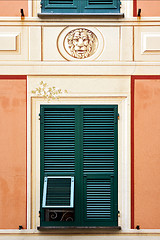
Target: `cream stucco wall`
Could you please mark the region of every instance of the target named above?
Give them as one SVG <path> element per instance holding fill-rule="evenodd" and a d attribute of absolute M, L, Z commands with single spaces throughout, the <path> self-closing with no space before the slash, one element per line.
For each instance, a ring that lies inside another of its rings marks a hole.
<path fill-rule="evenodd" d="M 119 125 L 119 185 L 118 189 L 119 193 L 119 211 L 120 209 L 119 224 L 123 229 L 116 234 L 109 232 L 110 234 L 98 235 L 99 240 L 107 238 L 114 239 L 137 239 L 141 238 L 156 239 L 160 237 L 160 230 L 130 230 L 130 223 L 131 218 L 130 207 L 130 143 L 130 91 L 131 75 L 160 75 L 160 18 L 155 19 L 143 18 L 139 20 L 131 18 L 117 19 L 98 18 L 94 19 L 87 18 L 77 19 L 58 18 L 47 20 L 41 20 L 36 17 L 39 8 L 38 1 L 34 1 L 33 14 L 36 18 L 22 20 L 18 19 L 6 19 L 0 18 L 0 73 L 3 75 L 28 75 L 27 86 L 27 163 L 27 230 L 17 231 L 19 230 L 0 230 L 0 239 L 29 239 L 27 238 L 39 239 L 44 238 L 48 240 L 53 239 L 57 239 L 61 240 L 83 238 L 87 239 L 98 236 L 89 235 L 75 235 L 71 232 L 66 236 L 54 235 L 54 233 L 48 235 L 44 235 L 36 230 L 39 223 L 38 213 L 39 209 L 39 124 L 38 116 L 40 104 L 104 104 L 118 104 L 120 116 Z M 59 36 L 65 29 L 66 33 L 70 30 L 78 27 L 87 28 L 100 35 L 100 42 L 103 46 L 98 57 L 84 61 L 83 60 L 67 59 L 59 52 L 59 48 L 63 47 L 63 42 L 58 43 Z M 62 96 L 59 101 L 47 102 L 42 98 L 36 98 L 31 93 L 39 84 L 41 80 L 45 81 L 51 86 L 55 85 L 57 87 L 68 90 L 68 94 Z M 122 8 L 126 12 L 126 16 L 131 17 L 132 1 L 122 1 Z"/>
<path fill-rule="evenodd" d="M 132 19 L 96 19 L 96 21 L 92 19 L 81 19 L 81 23 L 76 19 L 69 19 L 40 20 L 36 18 L 31 19 L 27 19 L 23 21 L 17 20 L 10 21 L 0 18 L 0 71 L 2 75 L 8 74 L 13 75 L 17 74 L 24 75 L 70 75 L 74 74 L 81 75 L 114 75 L 125 76 L 138 75 L 156 75 L 160 74 L 160 19 L 155 19 L 151 21 L 145 18 L 140 20 L 140 21 Z M 79 27 L 91 30 L 97 35 L 100 48 L 94 57 L 83 60 L 77 60 L 74 58 L 67 59 L 63 54 L 62 48 L 64 48 L 63 41 L 59 41 L 60 37 L 63 33 L 67 34 L 72 29 L 80 28 Z"/>
<path fill-rule="evenodd" d="M 38 213 L 40 208 L 39 198 L 40 199 L 40 160 L 40 132 L 39 119 L 40 105 L 43 104 L 109 104 L 118 104 L 118 110 L 120 114 L 119 127 L 119 164 L 119 188 L 118 192 L 119 196 L 119 212 L 120 210 L 119 225 L 125 230 L 130 228 L 130 158 L 130 121 L 129 117 L 130 107 L 130 79 L 127 77 L 118 77 L 114 76 L 110 77 L 78 77 L 74 76 L 66 77 L 47 76 L 45 77 L 32 77 L 28 78 L 28 98 L 30 102 L 29 104 L 32 108 L 32 125 L 27 127 L 31 128 L 32 136 L 32 156 L 32 160 L 29 167 L 32 171 L 32 179 L 30 175 L 32 185 L 27 186 L 31 189 L 31 193 L 32 205 L 30 201 L 28 204 L 33 207 L 30 211 L 30 218 L 32 218 L 31 224 L 31 228 L 35 229 L 40 225 Z M 55 86 L 63 89 L 67 89 L 68 93 L 66 96 L 62 96 L 59 100 L 49 101 L 49 102 L 42 98 L 31 97 L 31 91 L 37 87 L 38 87 L 41 80 L 46 82 L 50 86 Z"/>

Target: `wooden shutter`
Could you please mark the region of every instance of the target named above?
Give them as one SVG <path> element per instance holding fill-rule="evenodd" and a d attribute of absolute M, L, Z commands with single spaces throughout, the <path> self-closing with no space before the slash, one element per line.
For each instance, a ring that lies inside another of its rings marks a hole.
<path fill-rule="evenodd" d="M 117 107 L 109 107 L 109 106 L 105 108 L 101 107 L 92 107 L 84 108 L 83 113 L 83 163 L 84 185 L 84 191 L 85 199 L 84 203 L 85 209 L 84 219 L 89 225 L 93 225 L 97 224 L 101 225 L 117 225 L 117 184 L 116 186 L 117 179 Z"/>
<path fill-rule="evenodd" d="M 43 0 L 42 3 L 42 12 L 55 13 L 78 13 L 80 11 L 79 8 L 78 0 Z"/>
<path fill-rule="evenodd" d="M 44 109 L 42 105 L 43 117 L 44 122 L 42 126 L 43 142 L 43 146 L 41 145 L 43 157 L 44 169 L 43 168 L 44 175 L 66 174 L 74 174 L 75 162 L 75 113 L 74 108 L 53 108 L 45 107 Z"/>
<path fill-rule="evenodd" d="M 118 212 L 117 206 L 118 200 L 117 194 L 118 190 L 118 168 L 117 164 L 118 160 L 117 143 L 117 105 L 109 106 L 78 106 L 58 106 L 42 105 L 41 108 L 41 203 L 43 196 L 43 185 L 45 176 L 75 176 L 75 219 L 73 223 L 50 222 L 49 225 L 82 226 L 117 226 Z M 41 224 L 49 224 L 44 222 L 43 215 L 42 213 Z M 51 198 L 52 196 L 53 190 L 51 186 Z"/>
<path fill-rule="evenodd" d="M 120 11 L 120 1 L 118 0 L 85 0 L 81 1 L 83 2 L 82 12 L 87 13 L 119 13 Z"/>
<path fill-rule="evenodd" d="M 96 175 L 89 175 L 84 178 L 85 197 L 86 205 L 85 209 L 86 211 L 86 219 L 84 220 L 95 221 L 104 221 L 109 220 L 113 221 L 113 200 L 114 202 L 113 195 L 113 187 L 114 189 L 113 180 L 113 176 L 105 175 L 99 175 L 99 176 L 95 174 Z"/>
<path fill-rule="evenodd" d="M 49 13 L 93 13 L 119 13 L 120 11 L 120 0 L 42 0 L 42 12 Z"/>

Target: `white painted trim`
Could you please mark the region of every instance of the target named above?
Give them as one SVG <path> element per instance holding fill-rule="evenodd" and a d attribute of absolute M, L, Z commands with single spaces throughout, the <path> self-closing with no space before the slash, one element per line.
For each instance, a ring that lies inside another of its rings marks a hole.
<path fill-rule="evenodd" d="M 160 17 L 142 17 L 139 19 L 135 17 L 127 17 L 120 19 L 110 18 L 104 17 L 106 18 L 98 18 L 98 16 L 95 18 L 84 17 L 79 20 L 73 17 L 68 18 L 62 17 L 56 17 L 49 19 L 45 19 L 43 20 L 37 17 L 25 17 L 22 21 L 21 17 L 0 17 L 0 26 L 6 26 L 4 25 L 11 26 L 22 26 L 22 22 L 24 27 L 25 26 L 61 26 L 66 27 L 66 25 L 69 26 L 79 26 L 80 24 L 86 26 L 88 25 L 92 26 L 97 24 L 98 22 L 98 26 L 117 26 L 121 25 L 128 26 L 139 26 L 139 27 L 143 26 L 147 26 L 151 25 L 160 26 Z M 131 1 L 126 1 L 129 2 Z"/>
<path fill-rule="evenodd" d="M 29 27 L 28 32 L 28 60 L 32 59 L 31 58 L 31 55 L 30 57 L 31 53 L 30 51 L 31 43 L 31 27 Z"/>
<path fill-rule="evenodd" d="M 32 0 L 28 0 L 28 17 L 32 17 L 33 15 L 33 1 Z"/>
<path fill-rule="evenodd" d="M 30 67 L 34 66 L 35 68 L 39 66 L 40 68 L 43 67 L 64 67 L 66 66 L 67 68 L 72 67 L 80 67 L 86 68 L 91 66 L 95 66 L 100 67 L 100 66 L 105 67 L 114 67 L 113 65 L 115 65 L 115 67 L 128 67 L 140 66 L 145 67 L 152 66 L 154 65 L 159 67 L 160 65 L 160 61 L 142 62 L 138 61 L 134 62 L 122 61 L 124 62 L 116 61 L 96 61 L 92 62 L 86 61 L 87 62 L 79 61 L 80 62 L 75 61 L 69 62 L 65 61 L 54 61 L 50 62 L 46 61 L 40 62 L 42 61 L 12 61 L 6 60 L 8 61 L 0 61 L 0 67 L 5 66 L 11 66 L 17 67 L 15 66 L 24 67 Z M 109 74 L 97 72 L 99 73 L 96 74 L 102 76 L 100 75 L 108 76 Z M 60 73 L 55 74 L 61 76 L 65 75 L 61 72 L 62 73 Z M 117 76 L 117 74 L 113 73 L 110 75 L 115 76 Z M 81 72 L 80 76 L 81 74 L 82 76 L 85 75 Z M 45 76 L 50 75 L 46 73 Z M 34 75 L 36 74 L 31 74 Z"/>
<path fill-rule="evenodd" d="M 142 229 L 140 230 L 133 229 L 129 230 L 123 230 L 115 232 L 108 230 L 105 234 L 116 235 L 122 236 L 120 235 L 128 235 L 128 234 L 133 237 L 133 236 L 137 235 L 141 237 L 143 235 L 147 237 L 147 235 L 154 235 L 156 234 L 158 240 L 160 236 L 160 229 Z M 9 236 L 14 235 L 14 234 L 18 236 L 19 235 L 27 235 L 34 234 L 40 236 L 40 231 L 36 230 L 37 229 L 25 230 L 26 229 L 18 230 L 13 230 L 1 229 L 0 232 L 0 236 L 3 235 L 8 235 L 8 240 L 9 238 Z M 49 230 L 51 231 L 43 231 L 44 234 L 47 233 L 53 234 L 54 233 L 54 229 L 53 231 Z M 72 235 L 72 232 L 68 234 L 71 235 Z M 83 237 L 85 234 L 86 233 L 83 233 Z M 93 232 L 92 237 L 94 234 Z M 99 234 L 96 235 L 100 235 L 100 232 Z M 63 238 L 66 239 L 66 237 Z M 104 233 L 102 234 L 104 235 Z"/>
<path fill-rule="evenodd" d="M 118 186 L 118 191 L 119 195 L 118 200 L 119 209 L 121 213 L 119 223 L 122 227 L 125 230 L 130 228 L 130 138 L 128 134 L 130 126 L 129 114 L 130 110 L 130 104 L 127 92 L 125 95 L 123 92 L 123 96 L 119 96 L 115 94 L 104 96 L 99 95 L 99 96 L 92 94 L 92 98 L 90 95 L 88 96 L 77 95 L 77 97 L 71 97 L 71 94 L 67 97 L 63 97 L 60 101 L 52 101 L 48 102 L 42 98 L 35 98 L 37 97 L 32 98 L 32 103 L 33 117 L 32 119 L 35 124 L 31 126 L 36 128 L 32 128 L 32 132 L 35 133 L 35 142 L 36 146 L 32 147 L 32 149 L 36 149 L 35 155 L 35 159 L 32 159 L 32 164 L 37 167 L 35 170 L 37 175 L 32 177 L 32 181 L 33 180 L 37 182 L 33 183 L 37 188 L 32 191 L 33 195 L 32 197 L 35 203 L 34 205 L 36 209 L 32 209 L 32 212 L 34 212 L 34 216 L 32 225 L 35 229 L 40 224 L 38 215 L 38 211 L 40 208 L 40 203 L 39 199 L 40 191 L 39 187 L 40 181 L 40 145 L 39 147 L 40 141 L 40 124 L 38 119 L 38 115 L 40 111 L 40 105 L 45 104 L 51 105 L 57 104 L 61 105 L 62 104 L 69 105 L 69 104 L 73 105 L 92 104 L 90 105 L 97 104 L 107 104 L 109 105 L 118 104 L 120 116 L 121 121 L 119 121 L 119 128 L 118 132 L 119 136 L 118 142 L 120 151 L 119 150 L 118 157 L 119 161 L 118 165 L 119 169 L 118 174 L 119 181 Z"/>
<path fill-rule="evenodd" d="M 151 37 L 154 38 L 158 38 L 156 37 L 160 38 L 160 33 L 158 32 L 153 33 L 155 32 L 141 32 L 141 54 L 143 55 L 147 54 L 149 55 L 153 55 L 158 54 L 159 56 L 160 52 L 160 48 L 156 49 L 152 50 L 154 49 L 147 49 L 147 38 Z"/>
<path fill-rule="evenodd" d="M 135 62 L 129 64 L 131 65 L 125 64 L 117 65 L 116 62 L 111 67 L 111 64 L 102 65 L 94 64 L 86 66 L 82 64 L 78 66 L 63 64 L 65 63 L 57 65 L 57 64 L 45 66 L 40 62 L 36 66 L 33 64 L 27 65 L 23 65 L 21 60 L 20 66 L 16 61 L 11 65 L 10 66 L 6 60 L 6 63 L 2 65 L 0 62 L 0 69 L 1 75 L 8 75 L 8 69 L 10 75 L 17 75 L 40 76 L 52 76 L 50 75 L 58 76 L 62 76 L 62 66 L 63 68 L 63 76 L 74 76 L 72 75 L 82 76 L 82 72 L 84 77 L 85 76 L 113 76 L 113 72 L 116 76 L 121 76 L 142 75 L 155 75 L 160 75 L 160 62 L 153 62 L 140 64 Z"/>
<path fill-rule="evenodd" d="M 127 18 L 132 18 L 133 16 L 133 0 L 125 1 L 127 0 L 121 0 L 121 13 L 124 13 L 124 17 Z"/>
<path fill-rule="evenodd" d="M 131 199 L 129 195 L 128 197 L 128 193 L 130 196 L 131 190 L 131 178 L 130 174 L 131 170 L 130 160 L 129 162 L 130 156 L 130 113 L 128 107 L 129 103 L 129 99 L 127 98 L 123 100 L 122 105 L 122 118 L 124 118 L 122 121 L 122 136 L 124 133 L 124 137 L 122 139 L 123 143 L 122 156 L 122 162 L 123 170 L 122 168 L 123 173 L 122 184 L 123 188 L 122 190 L 123 194 L 122 196 L 123 200 L 122 209 L 122 217 L 123 221 L 122 224 L 122 228 L 123 230 L 127 230 L 130 229 L 131 225 Z"/>
<path fill-rule="evenodd" d="M 31 105 L 31 101 L 29 96 L 28 85 L 28 75 L 27 78 L 27 228 L 28 230 L 31 229 L 31 111 L 30 107 Z"/>

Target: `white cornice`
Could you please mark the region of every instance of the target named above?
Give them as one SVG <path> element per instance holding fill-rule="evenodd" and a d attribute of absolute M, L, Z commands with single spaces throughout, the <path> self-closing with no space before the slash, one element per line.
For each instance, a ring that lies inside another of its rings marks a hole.
<path fill-rule="evenodd" d="M 71 62 L 41 62 L 11 61 L 13 62 L 7 61 L 0 61 L 0 69 L 1 75 L 14 75 L 43 76 L 55 75 L 58 76 L 68 76 L 72 75 L 83 76 L 109 76 L 109 75 L 113 76 L 113 72 L 115 76 L 119 76 L 142 75 L 156 75 L 160 75 L 160 62 L 103 62 Z M 63 67 L 63 73 L 61 72 Z M 9 73 L 8 71 L 9 68 Z"/>
<path fill-rule="evenodd" d="M 0 26 L 28 26 L 35 26 L 33 25 L 39 26 L 52 25 L 50 26 L 61 25 L 66 25 L 66 24 L 70 26 L 79 25 L 79 23 L 83 24 L 84 25 L 89 25 L 110 26 L 114 26 L 112 25 L 121 26 L 125 25 L 128 26 L 160 26 L 160 17 L 153 17 L 133 18 L 125 18 L 119 19 L 103 17 L 89 18 L 91 17 L 81 17 L 77 18 L 71 17 L 66 17 L 62 16 L 60 17 L 56 17 L 49 19 L 41 19 L 37 17 L 27 17 L 24 19 L 19 18 L 21 17 L 0 17 Z"/>

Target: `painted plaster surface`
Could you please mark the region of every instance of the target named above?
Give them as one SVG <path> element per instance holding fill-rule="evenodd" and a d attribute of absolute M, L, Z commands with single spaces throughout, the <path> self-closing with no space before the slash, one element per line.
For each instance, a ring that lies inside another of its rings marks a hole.
<path fill-rule="evenodd" d="M 28 202 L 32 199 L 31 204 L 27 204 L 32 207 L 27 219 L 31 219 L 31 225 L 34 230 L 40 225 L 40 219 L 38 215 L 40 207 L 40 188 L 39 190 L 40 182 L 40 122 L 39 120 L 40 104 L 59 104 L 61 105 L 66 104 L 70 105 L 79 104 L 83 105 L 84 104 L 90 105 L 91 104 L 117 104 L 120 116 L 120 120 L 118 123 L 119 136 L 118 151 L 119 155 L 118 162 L 119 166 L 118 179 L 119 179 L 118 194 L 119 198 L 118 203 L 120 213 L 119 220 L 119 224 L 123 230 L 130 228 L 130 162 L 130 137 L 129 133 L 130 127 L 130 121 L 129 117 L 130 107 L 130 77 L 120 76 L 122 77 L 112 76 L 28 76 L 28 112 L 31 116 L 28 115 L 28 121 L 30 124 L 30 117 L 32 120 L 31 126 L 28 125 L 28 133 L 31 134 L 32 141 L 28 145 L 28 153 L 32 148 L 32 159 L 31 166 L 28 166 L 32 173 L 31 177 L 32 181 L 31 190 L 31 197 Z M 65 89 L 69 92 L 66 94 L 62 94 L 59 99 L 52 99 L 49 101 L 40 97 L 33 96 L 32 91 L 39 87 L 40 81 L 46 82 L 49 87 L 54 86 L 60 88 L 64 91 Z M 28 139 L 31 137 L 28 135 Z M 28 169 L 28 175 L 30 172 Z"/>
<path fill-rule="evenodd" d="M 13 0 L 11 1 L 2 0 L 4 1 L 0 1 L 0 16 L 3 17 L 3 16 L 6 17 L 13 17 L 11 16 L 19 17 L 21 16 L 20 11 L 20 9 L 23 9 L 24 11 L 25 16 L 28 16 L 28 1 L 22 1 L 24 0 L 16 1 Z"/>
<path fill-rule="evenodd" d="M 134 132 L 135 136 L 135 140 L 134 144 L 135 150 L 135 160 L 134 164 L 135 174 L 135 196 L 135 207 L 134 205 L 135 213 L 135 227 L 140 224 L 140 228 L 145 229 L 160 229 L 160 223 L 159 219 L 160 213 L 160 151 L 160 126 L 159 122 L 160 110 L 160 80 L 155 80 L 135 80 L 135 128 Z"/>
<path fill-rule="evenodd" d="M 0 240 L 31 240 L 29 239 L 36 240 L 75 240 L 91 240 L 89 239 L 98 240 L 96 239 L 103 240 L 107 240 L 105 239 L 112 240 L 159 240 L 159 236 L 145 236 L 147 235 L 139 236 L 138 234 L 134 235 L 124 235 L 120 236 L 119 234 L 105 234 L 101 235 L 97 234 L 95 235 L 91 234 L 87 235 L 83 234 L 79 235 L 73 235 L 71 234 L 67 235 L 63 235 L 45 234 L 41 235 L 37 234 L 29 234 L 27 235 L 21 234 L 17 235 L 12 235 L 4 236 L 6 235 L 0 236 Z"/>
<path fill-rule="evenodd" d="M 2 80 L 1 78 L 0 83 L 0 229 L 18 229 L 19 225 L 21 225 L 26 229 L 26 80 Z"/>
<path fill-rule="evenodd" d="M 141 9 L 141 16 L 144 17 L 159 17 L 160 15 L 160 2 L 155 0 L 137 0 L 137 12 L 140 7 Z"/>

